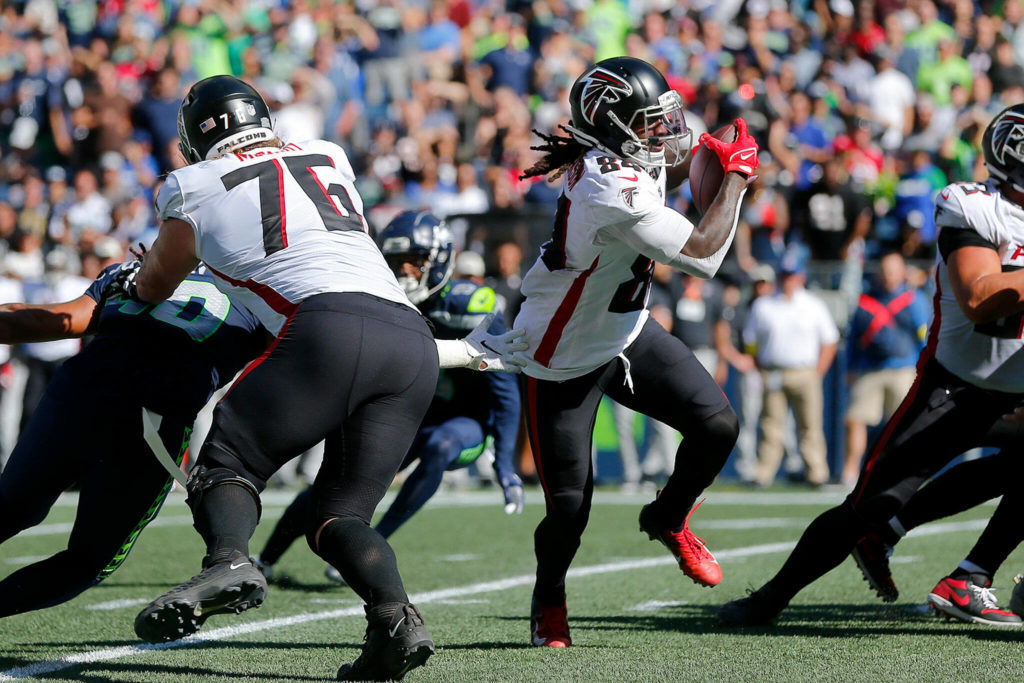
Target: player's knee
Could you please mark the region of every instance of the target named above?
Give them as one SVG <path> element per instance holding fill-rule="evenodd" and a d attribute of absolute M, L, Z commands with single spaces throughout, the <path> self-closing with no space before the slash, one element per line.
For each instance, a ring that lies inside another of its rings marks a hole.
<path fill-rule="evenodd" d="M 549 514 L 568 522 L 578 520 L 582 517 L 585 520 L 589 512 L 589 506 L 586 501 L 583 492 L 574 490 L 551 494 L 549 498 L 550 502 Z"/>
<path fill-rule="evenodd" d="M 206 466 L 200 465 L 194 470 L 187 483 L 187 503 L 194 513 L 198 510 L 202 500 L 209 491 L 219 486 L 238 486 L 250 494 L 255 502 L 257 510 L 257 520 L 261 517 L 262 507 L 258 488 L 252 481 L 230 469 L 222 467 L 207 468 Z"/>
<path fill-rule="evenodd" d="M 324 548 L 332 543 L 331 538 L 336 534 L 345 534 L 346 527 L 353 524 L 369 526 L 369 519 L 363 519 L 359 517 L 348 515 L 320 517 L 307 526 L 305 536 L 308 546 L 315 554 L 323 556 Z"/>
<path fill-rule="evenodd" d="M 724 409 L 704 421 L 704 426 L 706 431 L 707 449 L 712 452 L 723 453 L 727 456 L 732 450 L 738 438 L 740 427 L 736 414 L 731 407 L 727 406 Z"/>

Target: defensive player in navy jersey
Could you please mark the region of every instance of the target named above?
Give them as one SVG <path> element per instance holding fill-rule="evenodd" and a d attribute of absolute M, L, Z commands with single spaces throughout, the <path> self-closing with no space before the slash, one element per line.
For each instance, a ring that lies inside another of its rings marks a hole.
<path fill-rule="evenodd" d="M 59 495 L 72 484 L 80 486 L 76 522 L 63 552 L 19 569 L 0 582 L 0 617 L 64 603 L 112 574 L 124 561 L 143 528 L 155 518 L 173 482 L 166 467 L 178 467 L 186 450 L 193 419 L 216 389 L 228 381 L 267 344 L 268 336 L 254 316 L 217 290 L 203 265 L 191 272 L 166 301 L 154 306 L 117 298 L 103 299 L 102 292 L 123 267 L 118 265 L 107 267 L 82 296 L 70 302 L 48 305 L 7 304 L 0 307 L 0 343 L 36 342 L 96 334 L 83 351 L 60 366 L 0 476 L 0 543 L 42 521 Z M 158 431 L 166 450 L 177 460 L 160 465 L 143 436 L 143 407 L 162 416 Z"/>
<path fill-rule="evenodd" d="M 428 501 L 441 485 L 443 472 L 469 466 L 483 453 L 488 442 L 493 441 L 496 473 L 504 494 L 507 513 L 523 511 L 523 488 L 513 466 L 520 411 L 519 391 L 515 377 L 506 373 L 477 373 L 462 368 L 441 371 L 433 401 L 401 467 L 405 468 L 418 460 L 418 465 L 406 478 L 396 498 L 375 528 L 387 539 Z M 405 211 L 392 220 L 379 237 L 382 253 L 409 297 L 432 323 L 437 339 L 457 339 L 466 335 L 495 311 L 496 295 L 492 289 L 467 280 L 451 280 L 454 258 L 451 230 L 444 223 L 425 211 Z M 303 533 L 312 489 L 305 490 L 288 507 L 258 557 L 263 571 L 270 579 L 274 565 L 295 539 Z M 489 331 L 497 336 L 507 331 L 499 316 L 494 318 Z M 329 569 L 328 576 L 338 578 Z"/>
<path fill-rule="evenodd" d="M 1024 402 L 1024 186 L 1024 103 L 1001 111 L 987 126 L 982 141 L 985 164 L 991 176 L 986 182 L 956 182 L 945 187 L 936 198 L 935 223 L 939 227 L 934 316 L 925 348 L 919 357 L 914 385 L 869 452 L 854 490 L 842 504 L 821 514 L 811 523 L 780 570 L 765 585 L 745 598 L 726 603 L 717 614 L 724 623 L 740 626 L 767 624 L 776 618 L 800 590 L 835 567 L 856 549 L 863 569 L 869 555 L 885 551 L 877 548 L 891 537 L 890 520 L 900 514 L 922 484 L 956 456 L 977 446 L 997 446 L 1017 456 L 1024 445 L 1024 428 L 1003 418 Z M 1020 617 L 999 608 L 990 590 L 993 574 L 1019 541 L 1022 501 L 1015 495 L 1005 497 L 978 543 L 953 573 L 940 581 L 928 596 L 932 607 L 958 618 L 1001 625 L 1021 625 Z M 866 571 L 883 596 L 895 594 L 887 564 Z"/>

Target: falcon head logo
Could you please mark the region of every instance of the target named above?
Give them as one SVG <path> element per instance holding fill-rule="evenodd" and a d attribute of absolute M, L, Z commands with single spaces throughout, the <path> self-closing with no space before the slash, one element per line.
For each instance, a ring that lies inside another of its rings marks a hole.
<path fill-rule="evenodd" d="M 991 139 L 991 151 L 997 161 L 1001 164 L 1006 164 L 1008 155 L 1017 161 L 1024 162 L 1024 116 L 1011 111 L 1001 118 L 994 126 Z"/>
<path fill-rule="evenodd" d="M 635 187 L 630 187 L 624 188 L 620 191 L 620 195 L 625 204 L 629 206 L 630 208 L 634 208 L 634 198 L 637 192 L 638 188 L 634 186 Z"/>
<path fill-rule="evenodd" d="M 620 76 L 600 67 L 596 67 L 587 74 L 583 80 L 580 97 L 581 112 L 589 124 L 594 125 L 594 116 L 598 107 L 603 103 L 613 104 L 619 101 L 624 97 L 629 97 L 633 92 L 633 87 Z"/>

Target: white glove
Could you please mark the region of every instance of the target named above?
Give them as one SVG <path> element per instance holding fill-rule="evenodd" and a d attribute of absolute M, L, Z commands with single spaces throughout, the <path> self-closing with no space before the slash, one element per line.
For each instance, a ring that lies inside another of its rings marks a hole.
<path fill-rule="evenodd" d="M 528 344 L 521 340 L 526 331 L 521 329 L 508 331 L 498 336 L 491 335 L 488 330 L 496 314 L 492 313 L 487 315 L 464 340 L 472 355 L 472 359 L 466 366 L 479 371 L 500 371 L 518 373 L 526 366 L 526 359 L 520 352 L 528 349 Z"/>

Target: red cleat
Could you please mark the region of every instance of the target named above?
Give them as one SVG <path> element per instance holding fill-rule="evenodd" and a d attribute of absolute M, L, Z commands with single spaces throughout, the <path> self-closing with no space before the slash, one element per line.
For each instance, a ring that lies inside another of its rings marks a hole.
<path fill-rule="evenodd" d="M 564 602 L 561 606 L 547 607 L 537 605 L 535 601 L 531 607 L 531 645 L 558 648 L 566 648 L 572 644 L 567 619 L 567 608 Z"/>
<path fill-rule="evenodd" d="M 722 579 L 721 567 L 712 554 L 706 547 L 703 541 L 689 530 L 688 521 L 693 512 L 704 502 L 704 498 L 688 513 L 681 530 L 675 531 L 660 527 L 654 518 L 654 510 L 651 503 L 642 508 L 639 519 L 641 531 L 646 532 L 651 540 L 657 540 L 663 543 L 678 561 L 681 570 L 698 584 L 709 587 L 717 585 Z"/>

